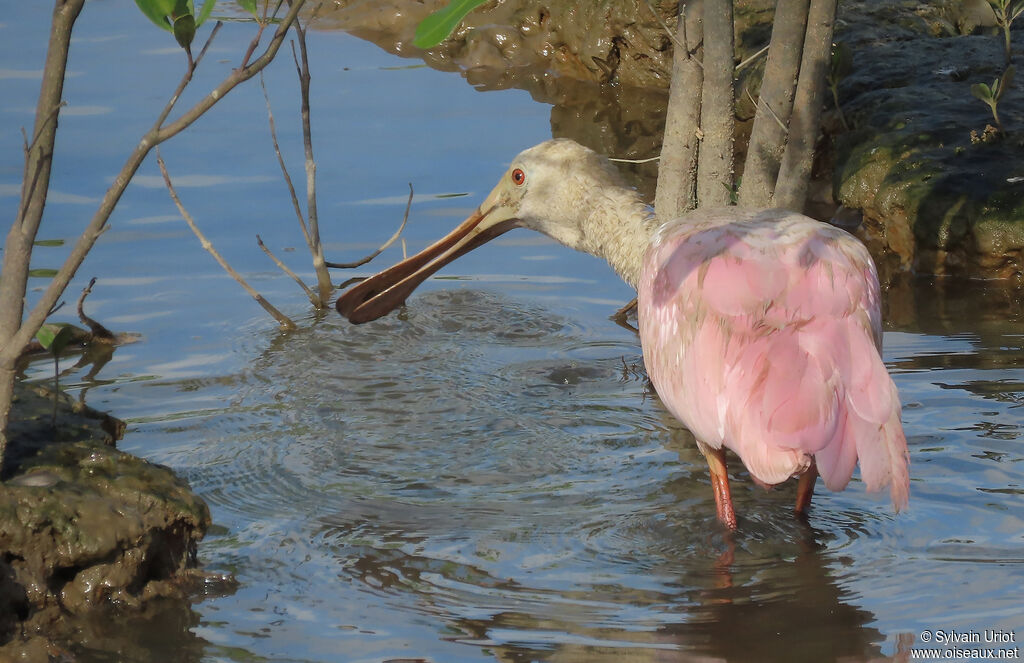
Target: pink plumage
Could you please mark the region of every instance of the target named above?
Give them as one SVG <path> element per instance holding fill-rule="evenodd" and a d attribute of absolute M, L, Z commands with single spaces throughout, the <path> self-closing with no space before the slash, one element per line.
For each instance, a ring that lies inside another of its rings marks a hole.
<path fill-rule="evenodd" d="M 899 395 L 880 358 L 881 333 L 878 280 L 865 246 L 843 231 L 785 210 L 738 211 L 730 210 L 700 210 L 659 228 L 646 251 L 638 285 L 640 336 L 649 376 L 667 408 L 689 428 L 703 445 L 712 449 L 728 448 L 739 456 L 755 479 L 770 486 L 807 471 L 813 460 L 828 489 L 843 490 L 859 459 L 862 477 L 869 491 L 888 486 L 896 510 L 906 506 L 909 490 L 907 447 L 900 419 Z"/>
<path fill-rule="evenodd" d="M 520 152 L 479 208 L 445 237 L 413 256 L 348 290 L 335 305 L 351 322 L 369 322 L 400 305 L 418 284 L 450 260 L 516 226 L 539 231 L 572 248 L 604 258 L 623 279 L 638 289 L 641 343 L 648 372 L 665 405 L 694 434 L 707 461 L 719 519 L 730 530 L 737 527 L 726 466 L 726 447 L 738 454 L 756 480 L 769 486 L 799 475 L 795 512 L 803 515 L 810 506 L 817 476 L 833 491 L 846 487 L 859 460 L 863 481 L 871 491 L 888 486 L 896 509 L 906 506 L 909 489 L 907 448 L 901 424 L 898 395 L 880 359 L 881 323 L 877 274 L 864 245 L 844 232 L 801 215 L 781 210 L 702 209 L 660 226 L 637 192 L 624 184 L 608 160 L 569 139 L 555 139 Z"/>

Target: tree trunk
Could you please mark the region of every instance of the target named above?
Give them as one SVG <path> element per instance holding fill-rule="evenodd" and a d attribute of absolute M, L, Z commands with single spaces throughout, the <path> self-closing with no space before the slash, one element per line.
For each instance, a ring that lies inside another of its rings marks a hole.
<path fill-rule="evenodd" d="M 808 184 L 810 178 L 815 146 L 819 132 L 820 116 L 826 89 L 826 78 L 831 55 L 831 47 L 837 0 L 811 0 L 808 16 L 806 34 L 789 135 L 782 161 L 771 206 L 802 212 L 805 204 Z"/>
<path fill-rule="evenodd" d="M 655 200 L 655 216 L 664 221 L 673 219 L 696 207 L 695 186 L 697 170 L 698 137 L 703 72 L 699 61 L 702 36 L 702 0 L 684 0 L 680 2 L 673 60 L 673 68 L 663 141 L 659 166 Z"/>
<path fill-rule="evenodd" d="M 717 207 L 732 204 L 733 197 L 735 109 L 733 76 L 734 72 L 734 36 L 732 0 L 705 0 L 704 25 L 704 75 L 701 106 L 701 128 L 703 135 L 698 157 L 697 192 L 698 205 L 702 207 Z"/>
<path fill-rule="evenodd" d="M 17 214 L 6 239 L 0 283 L 0 471 L 2 471 L 7 440 L 6 433 L 12 401 L 16 361 L 23 348 L 13 347 L 24 311 L 24 300 L 32 251 L 46 202 L 66 65 L 73 26 L 84 5 L 84 0 L 57 0 L 53 14 L 50 36 L 33 131 L 26 155 L 21 198 Z"/>
<path fill-rule="evenodd" d="M 806 29 L 809 0 L 778 0 L 773 27 L 768 58 L 760 91 L 739 193 L 739 204 L 748 207 L 767 207 L 771 201 L 789 129 L 790 118 Z"/>

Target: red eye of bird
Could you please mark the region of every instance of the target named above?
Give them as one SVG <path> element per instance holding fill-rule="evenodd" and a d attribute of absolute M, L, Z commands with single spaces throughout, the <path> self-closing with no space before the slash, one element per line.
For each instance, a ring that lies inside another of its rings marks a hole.
<path fill-rule="evenodd" d="M 511 175 L 513 180 L 516 185 L 520 185 L 524 184 L 525 180 L 525 172 L 521 169 L 517 168 L 513 170 Z"/>

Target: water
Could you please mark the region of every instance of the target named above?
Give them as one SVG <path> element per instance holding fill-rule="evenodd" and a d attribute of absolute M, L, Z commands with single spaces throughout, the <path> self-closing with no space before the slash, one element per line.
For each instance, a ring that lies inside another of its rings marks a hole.
<path fill-rule="evenodd" d="M 886 292 L 885 360 L 901 392 L 912 463 L 911 510 L 899 515 L 855 480 L 844 493 L 818 492 L 807 526 L 792 518 L 793 485 L 766 492 L 733 471 L 740 531 L 728 537 L 717 524 L 705 466 L 688 433 L 673 422 L 646 384 L 637 337 L 607 318 L 631 293 L 604 264 L 519 230 L 463 258 L 423 286 L 404 310 L 368 325 L 351 327 L 332 312 L 314 317 L 300 292 L 255 247 L 255 232 L 310 281 L 310 270 L 271 151 L 259 89 L 247 85 L 163 152 L 173 176 L 185 178 L 179 192 L 201 226 L 239 270 L 301 325 L 286 335 L 197 247 L 147 162 L 67 295 L 72 300 L 91 275 L 100 277 L 88 311 L 113 329 L 142 334 L 92 376 L 89 366 L 70 371 L 61 381 L 130 424 L 121 448 L 176 468 L 210 504 L 216 525 L 199 548 L 205 568 L 235 574 L 238 591 L 112 623 L 92 624 L 73 647 L 83 660 L 180 661 L 792 661 L 904 659 L 923 631 L 1021 630 L 1024 533 L 1024 323 L 1020 295 L 993 284 L 904 279 Z M 551 109 L 517 90 L 477 93 L 458 76 L 415 66 L 341 32 L 311 33 L 322 222 L 330 260 L 356 259 L 384 241 L 398 224 L 410 180 L 418 192 L 406 238 L 408 251 L 418 250 L 473 210 L 515 151 L 550 136 Z M 89 2 L 77 29 L 53 187 L 43 238 L 71 239 L 180 74 L 180 55 L 126 2 Z M 49 11 L 24 2 L 4 15 L 0 43 L 0 203 L 10 219 L 20 178 L 19 126 L 30 122 Z M 267 74 L 282 142 L 299 178 L 301 167 L 292 64 L 282 59 Z M 232 22 L 222 32 L 195 90 L 206 90 L 236 62 L 250 27 Z M 42 247 L 35 266 L 56 267 L 67 249 Z M 382 267 L 401 257 L 396 245 L 374 264 Z M 44 363 L 31 370 L 41 380 L 50 368 Z"/>

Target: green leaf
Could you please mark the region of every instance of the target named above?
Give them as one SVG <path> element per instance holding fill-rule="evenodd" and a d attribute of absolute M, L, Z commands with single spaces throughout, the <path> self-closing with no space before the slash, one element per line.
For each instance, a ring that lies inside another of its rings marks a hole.
<path fill-rule="evenodd" d="M 238 4 L 247 12 L 253 16 L 253 17 L 258 18 L 256 0 L 237 0 Z"/>
<path fill-rule="evenodd" d="M 42 325 L 36 336 L 43 348 L 49 350 L 54 354 L 59 354 L 65 348 L 72 338 L 72 330 L 71 325 L 55 323 L 49 323 Z"/>
<path fill-rule="evenodd" d="M 175 0 L 135 0 L 138 7 L 154 24 L 163 29 L 171 33 L 172 29 L 171 24 L 167 17 L 174 11 Z"/>
<path fill-rule="evenodd" d="M 57 275 L 58 271 L 59 270 L 47 268 L 39 268 L 35 269 L 30 269 L 28 273 L 28 277 L 39 278 L 51 278 Z"/>
<path fill-rule="evenodd" d="M 853 68 L 852 58 L 853 58 L 851 49 L 843 42 L 833 43 L 830 65 L 830 77 L 837 82 L 850 74 Z"/>
<path fill-rule="evenodd" d="M 216 0 L 205 0 L 201 8 L 200 13 L 196 21 L 196 27 L 200 26 L 208 19 L 216 3 Z"/>
<path fill-rule="evenodd" d="M 195 35 L 196 29 L 196 20 L 192 14 L 185 14 L 176 18 L 174 22 L 173 31 L 176 40 L 183 49 L 188 49 Z"/>
<path fill-rule="evenodd" d="M 1002 97 L 1006 90 L 1012 83 L 1015 73 L 1015 69 L 1013 65 L 1009 65 L 1004 72 L 998 82 L 998 88 L 995 94 L 995 99 L 998 100 Z"/>
<path fill-rule="evenodd" d="M 436 46 L 449 36 L 452 32 L 472 10 L 489 0 L 452 0 L 447 6 L 429 15 L 421 21 L 417 27 L 413 42 L 414 46 L 424 49 Z"/>
<path fill-rule="evenodd" d="M 984 102 L 989 103 L 994 100 L 993 92 L 987 84 L 983 83 L 977 83 L 970 86 L 970 90 L 972 95 Z"/>
<path fill-rule="evenodd" d="M 36 246 L 49 247 L 63 246 L 66 240 L 60 239 L 49 239 L 47 240 L 37 240 L 32 243 Z"/>

